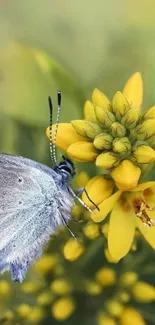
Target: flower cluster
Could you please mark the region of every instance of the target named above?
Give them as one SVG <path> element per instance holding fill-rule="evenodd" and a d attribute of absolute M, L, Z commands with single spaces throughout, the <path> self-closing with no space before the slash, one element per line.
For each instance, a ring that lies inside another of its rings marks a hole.
<path fill-rule="evenodd" d="M 155 144 L 155 106 L 151 107 L 148 111 L 142 114 L 140 110 L 143 97 L 143 83 L 140 73 L 135 73 L 128 81 L 125 86 L 123 92 L 116 92 L 111 104 L 107 97 L 97 89 L 93 90 L 92 101 L 87 100 L 84 106 L 84 110 L 85 120 L 72 121 L 71 123 L 60 123 L 57 138 L 57 146 L 65 150 L 73 160 L 82 162 L 95 161 L 97 167 L 100 167 L 100 175 L 95 176 L 87 182 L 86 189 L 90 198 L 98 205 L 99 211 L 95 209 L 91 215 L 91 219 L 97 223 L 103 221 L 111 211 L 108 229 L 108 248 L 112 258 L 118 260 L 125 256 L 131 248 L 134 238 L 136 228 L 138 228 L 150 245 L 155 249 L 155 227 L 153 227 L 155 219 L 155 182 L 149 182 L 141 183 L 144 176 L 146 176 L 154 164 L 155 154 L 154 148 Z M 83 192 L 82 200 L 93 209 L 95 208 Z M 49 127 L 47 130 L 47 136 L 49 136 Z M 52 129 L 54 133 L 55 125 Z"/>

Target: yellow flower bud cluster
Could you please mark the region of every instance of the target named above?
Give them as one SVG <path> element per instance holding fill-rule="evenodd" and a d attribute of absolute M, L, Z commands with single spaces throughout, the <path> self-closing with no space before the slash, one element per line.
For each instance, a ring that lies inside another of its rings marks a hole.
<path fill-rule="evenodd" d="M 131 161 L 133 165 L 139 167 L 139 173 L 137 174 L 136 185 L 140 176 L 149 166 L 149 164 L 153 163 L 155 159 L 155 153 L 154 149 L 155 143 L 155 105 L 146 113 L 142 115 L 139 110 L 132 106 L 125 97 L 125 93 L 117 92 L 116 93 L 111 104 L 105 95 L 97 89 L 94 89 L 92 96 L 92 102 L 87 100 L 84 107 L 85 119 L 83 120 L 73 120 L 71 123 L 78 136 L 82 136 L 85 141 L 75 143 L 70 146 L 67 152 L 74 159 L 80 161 L 96 161 L 96 165 L 101 168 L 111 171 L 125 160 Z"/>

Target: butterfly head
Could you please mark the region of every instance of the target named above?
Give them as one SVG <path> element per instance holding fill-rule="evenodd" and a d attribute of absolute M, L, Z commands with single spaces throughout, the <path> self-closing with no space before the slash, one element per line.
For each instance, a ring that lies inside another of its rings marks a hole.
<path fill-rule="evenodd" d="M 54 168 L 55 171 L 59 173 L 67 180 L 70 178 L 71 178 L 76 174 L 75 172 L 75 168 L 74 164 L 69 158 L 64 156 L 65 155 L 62 155 L 63 161 L 61 161 L 58 165 L 57 164 Z"/>

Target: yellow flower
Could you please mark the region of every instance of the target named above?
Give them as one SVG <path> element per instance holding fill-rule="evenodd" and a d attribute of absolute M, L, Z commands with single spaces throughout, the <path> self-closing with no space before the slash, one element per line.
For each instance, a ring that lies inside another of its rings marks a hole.
<path fill-rule="evenodd" d="M 152 226 L 155 224 L 155 212 L 154 208 L 155 204 L 155 182 L 147 182 L 138 185 L 137 187 L 132 190 L 128 191 L 122 191 L 120 190 L 116 192 L 111 196 L 101 202 L 98 206 L 100 210 L 95 209 L 91 214 L 91 217 L 94 222 L 99 222 L 105 219 L 109 212 L 111 212 L 108 230 L 108 249 L 110 254 L 114 259 L 118 260 L 125 256 L 130 249 L 133 242 L 135 231 L 137 227 L 151 246 L 155 249 L 155 227 Z"/>
<path fill-rule="evenodd" d="M 66 243 L 63 250 L 64 256 L 67 260 L 72 261 L 74 261 L 80 257 L 84 252 L 84 245 L 80 242 L 76 241 L 74 238 L 70 238 Z"/>
<path fill-rule="evenodd" d="M 144 320 L 140 314 L 137 310 L 131 307 L 126 307 L 122 312 L 121 316 L 120 317 L 120 325 L 134 325 L 132 324 L 139 325 L 146 325 L 146 324 Z"/>
<path fill-rule="evenodd" d="M 72 291 L 72 287 L 70 283 L 67 280 L 63 279 L 55 279 L 51 284 L 50 288 L 53 294 L 60 295 L 64 295 L 68 294 Z"/>
<path fill-rule="evenodd" d="M 155 288 L 151 285 L 145 282 L 139 281 L 134 284 L 132 288 L 132 293 L 134 297 L 137 301 L 142 302 L 148 303 L 154 301 L 155 299 Z"/>
<path fill-rule="evenodd" d="M 60 123 L 58 133 L 56 145 L 67 152 L 67 153 L 73 160 L 81 162 L 95 162 L 96 166 L 102 168 L 115 182 L 119 189 L 128 190 L 135 188 L 139 181 L 140 176 L 146 173 L 151 163 L 155 161 L 155 154 L 154 150 L 155 142 L 155 110 L 153 106 L 147 113 L 142 115 L 140 110 L 143 97 L 143 83 L 141 75 L 138 71 L 128 80 L 122 92 L 116 91 L 111 104 L 109 100 L 100 90 L 94 89 L 92 96 L 92 102 L 88 99 L 84 106 L 84 120 L 74 120 L 69 123 Z M 46 134 L 49 138 L 49 127 Z M 53 126 L 53 133 L 56 127 Z"/>
<path fill-rule="evenodd" d="M 57 262 L 57 257 L 53 255 L 53 256 L 49 254 L 45 254 L 35 263 L 34 268 L 35 270 L 40 273 L 45 274 L 51 271 L 55 266 Z"/>
<path fill-rule="evenodd" d="M 61 298 L 57 300 L 56 300 L 52 307 L 52 313 L 55 319 L 60 320 L 58 321 L 63 321 L 69 318 L 74 311 L 75 309 L 75 304 L 72 298 L 70 297 L 63 297 L 65 298 Z"/>
<path fill-rule="evenodd" d="M 96 274 L 96 280 L 104 287 L 108 287 L 114 285 L 116 281 L 116 275 L 114 270 L 110 268 L 106 268 L 104 267 L 100 269 L 99 269 Z"/>

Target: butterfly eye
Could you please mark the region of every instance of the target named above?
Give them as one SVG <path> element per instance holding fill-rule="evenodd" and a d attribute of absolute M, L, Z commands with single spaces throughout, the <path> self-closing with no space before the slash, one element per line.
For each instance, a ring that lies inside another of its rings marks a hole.
<path fill-rule="evenodd" d="M 22 178 L 18 178 L 18 182 L 20 183 L 24 180 Z"/>

